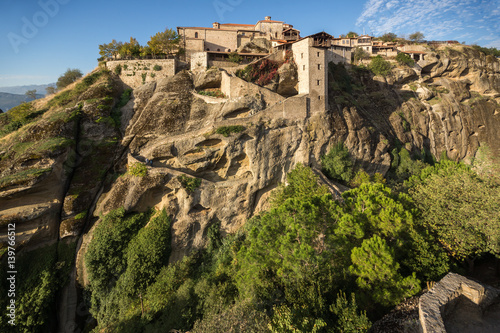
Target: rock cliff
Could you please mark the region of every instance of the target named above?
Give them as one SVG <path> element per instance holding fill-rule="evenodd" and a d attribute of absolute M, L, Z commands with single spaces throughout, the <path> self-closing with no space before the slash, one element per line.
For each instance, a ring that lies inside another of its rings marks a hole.
<path fill-rule="evenodd" d="M 248 219 L 266 207 L 269 194 L 293 167 L 300 162 L 310 166 L 326 181 L 320 170 L 320 159 L 336 142 L 345 142 L 358 166 L 370 173 L 386 173 L 391 165 L 391 150 L 399 144 L 416 153 L 427 151 L 437 158 L 445 154 L 452 159 L 472 162 L 480 146 L 488 146 L 495 158 L 500 158 L 500 69 L 498 60 L 466 47 L 435 51 L 413 68 L 395 67 L 388 77 L 377 77 L 365 70 L 355 67 L 348 70 L 330 66 L 329 111 L 306 110 L 305 96 L 284 97 L 258 86 L 251 92 L 223 98 L 213 98 L 198 94 L 197 89 L 217 89 L 221 84 L 221 74 L 217 69 L 197 75 L 183 71 L 171 77 L 144 84 L 132 92 L 128 104 L 120 81 L 109 71 L 97 71 L 53 98 L 40 101 L 34 105 L 32 121 L 0 138 L 0 241 L 5 244 L 7 223 L 17 222 L 17 244 L 31 248 L 65 239 L 75 241 L 83 234 L 83 241 L 77 259 L 79 281 L 85 285 L 85 271 L 82 258 L 92 234 L 92 226 L 99 223 L 100 216 L 122 206 L 128 211 L 145 211 L 152 207 L 163 208 L 173 217 L 172 254 L 170 260 L 174 262 L 194 249 L 204 246 L 207 227 L 220 220 L 222 232 L 233 233 Z M 145 166 L 146 174 L 141 177 L 128 172 L 137 162 Z M 337 195 L 343 186 L 328 182 L 332 192 Z M 200 179 L 199 186 L 188 186 L 189 179 Z M 293 116 L 288 116 L 285 106 L 293 110 Z M 0 124 L 5 127 L 5 119 L 0 119 Z"/>

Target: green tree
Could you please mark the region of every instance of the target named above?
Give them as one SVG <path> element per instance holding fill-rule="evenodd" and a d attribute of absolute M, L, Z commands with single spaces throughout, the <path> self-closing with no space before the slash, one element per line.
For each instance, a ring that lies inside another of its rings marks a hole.
<path fill-rule="evenodd" d="M 117 42 L 117 41 L 113 39 L 112 42 L 111 42 L 107 44 L 103 44 L 99 45 L 99 53 L 102 57 L 107 58 L 114 58 L 118 55 L 120 50 L 123 45 L 123 43 L 121 42 Z"/>
<path fill-rule="evenodd" d="M 384 42 L 392 42 L 396 40 L 397 36 L 395 33 L 389 32 L 381 36 L 380 39 Z"/>
<path fill-rule="evenodd" d="M 141 52 L 141 47 L 140 45 L 136 39 L 132 37 L 130 37 L 130 41 L 126 43 L 123 43 L 123 44 L 118 51 L 121 57 L 126 58 L 130 58 L 139 57 Z"/>
<path fill-rule="evenodd" d="M 499 255 L 500 251 L 500 214 L 500 186 L 486 182 L 481 179 L 464 164 L 444 160 L 434 166 L 424 169 L 420 175 L 412 177 L 409 182 L 409 192 L 419 209 L 423 212 L 421 222 L 426 229 L 436 237 L 441 245 L 448 253 L 452 257 L 458 260 L 465 260 L 472 271 L 474 264 L 474 260 L 483 253 L 488 253 Z"/>
<path fill-rule="evenodd" d="M 335 251 L 331 240 L 337 205 L 325 187 L 318 184 L 318 180 L 311 169 L 299 165 L 287 175 L 288 186 L 281 186 L 273 201 L 273 208 L 248 222 L 246 239 L 237 255 L 237 267 L 236 280 L 240 294 L 253 300 L 270 301 L 280 294 L 283 301 L 287 301 L 291 309 L 306 307 L 308 316 L 317 316 L 326 309 L 324 294 L 334 286 L 332 279 L 341 275 L 341 270 L 335 271 L 339 261 L 334 261 Z"/>
<path fill-rule="evenodd" d="M 130 242 L 126 250 L 125 255 L 127 262 L 127 268 L 122 277 L 126 290 L 131 294 L 138 294 L 142 293 L 146 290 L 147 286 L 151 284 L 159 273 L 161 268 L 167 264 L 170 254 L 170 230 L 171 220 L 163 209 L 158 215 L 151 220 L 145 228 L 141 229 L 135 237 Z"/>
<path fill-rule="evenodd" d="M 46 91 L 47 95 L 51 95 L 56 93 L 57 89 L 56 88 L 52 86 L 48 86 L 46 89 Z"/>
<path fill-rule="evenodd" d="M 349 31 L 346 36 L 348 38 L 357 37 L 359 36 L 358 33 L 351 31 Z"/>
<path fill-rule="evenodd" d="M 37 99 L 36 98 L 36 94 L 37 90 L 35 88 L 34 90 L 30 90 L 26 91 L 25 95 L 32 99 L 33 100 Z"/>
<path fill-rule="evenodd" d="M 384 59 L 379 55 L 371 59 L 370 67 L 371 70 L 375 75 L 386 76 L 390 73 L 391 69 L 392 68 L 390 63 Z"/>
<path fill-rule="evenodd" d="M 419 31 L 418 31 L 409 35 L 409 40 L 418 43 L 423 41 L 425 37 L 424 34 Z"/>
<path fill-rule="evenodd" d="M 173 53 L 177 49 L 179 42 L 179 36 L 175 30 L 166 28 L 165 31 L 156 33 L 153 37 L 152 35 L 149 42 L 148 40 L 148 46 L 150 47 L 152 55 L 155 57 L 158 55 L 164 54 L 168 55 Z"/>
<path fill-rule="evenodd" d="M 361 60 L 369 59 L 370 57 L 370 55 L 361 47 L 357 47 L 354 49 L 353 56 L 355 62 L 359 62 Z"/>
<path fill-rule="evenodd" d="M 400 266 L 395 260 L 394 255 L 394 251 L 387 245 L 385 240 L 376 235 L 369 239 L 365 239 L 360 247 L 354 248 L 351 255 L 352 264 L 349 271 L 357 277 L 356 283 L 362 288 L 370 292 L 375 301 L 385 306 L 391 306 L 396 304 L 405 298 L 413 296 L 420 291 L 420 281 L 416 278 L 415 274 L 405 277 L 401 276 L 398 271 Z"/>
<path fill-rule="evenodd" d="M 337 296 L 335 303 L 330 306 L 330 311 L 334 313 L 337 318 L 336 322 L 335 332 L 342 333 L 359 333 L 366 332 L 371 327 L 371 323 L 363 310 L 359 314 L 354 294 L 350 294 L 352 299 L 348 300 L 345 294 L 341 290 Z"/>
<path fill-rule="evenodd" d="M 411 67 L 413 66 L 415 62 L 414 61 L 410 56 L 402 52 L 399 52 L 396 57 L 396 61 L 400 64 L 402 65 L 405 64 Z"/>
<path fill-rule="evenodd" d="M 78 69 L 70 69 L 68 68 L 66 72 L 58 78 L 56 85 L 58 90 L 60 90 L 64 88 L 70 84 L 74 82 L 83 76 L 82 72 Z"/>
<path fill-rule="evenodd" d="M 354 164 L 350 156 L 350 154 L 346 146 L 341 142 L 339 142 L 331 148 L 331 150 L 325 155 L 321 157 L 321 162 L 322 168 L 327 176 L 333 179 L 337 179 L 347 183 L 351 180 L 354 174 L 353 169 Z"/>

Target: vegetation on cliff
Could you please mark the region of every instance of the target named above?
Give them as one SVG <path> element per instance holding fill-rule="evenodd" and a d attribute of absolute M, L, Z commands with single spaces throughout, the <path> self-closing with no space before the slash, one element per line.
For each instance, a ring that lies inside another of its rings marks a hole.
<path fill-rule="evenodd" d="M 498 219 L 500 185 L 481 179 L 465 165 L 444 161 L 425 168 L 405 184 L 405 190 L 398 193 L 380 182 L 364 181 L 359 186 L 342 194 L 343 202 L 335 201 L 310 169 L 299 164 L 287 177 L 287 186 L 281 185 L 273 194 L 270 209 L 251 219 L 240 232 L 224 237 L 220 235 L 218 222 L 214 221 L 207 234 L 207 247 L 174 264 L 162 264 L 160 259 L 153 265 L 144 265 L 140 270 L 146 276 L 140 289 L 124 285 L 135 280 L 123 278 L 130 269 L 126 260 L 135 236 L 149 218 L 145 214 L 125 216 L 123 211 L 112 212 L 103 220 L 87 254 L 93 299 L 92 311 L 99 322 L 98 328 L 114 332 L 143 332 L 176 329 L 198 332 L 218 332 L 237 327 L 244 332 L 342 332 L 348 327 L 354 332 L 366 331 L 369 325 L 368 317 L 375 319 L 390 307 L 419 292 L 425 282 L 438 280 L 452 268 L 460 271 L 463 258 L 499 253 L 496 247 L 497 233 L 484 230 L 484 225 L 473 221 L 457 223 L 455 217 L 463 213 L 461 207 L 465 206 L 471 216 Z M 463 195 L 453 197 L 456 207 L 450 210 L 439 208 L 457 182 L 466 183 L 474 182 L 474 186 L 460 186 Z M 166 228 L 157 236 L 149 238 L 148 251 L 154 251 L 156 242 L 168 236 L 168 222 L 163 222 Z M 488 202 L 477 206 L 470 199 L 480 188 L 478 196 L 487 191 Z M 451 182 L 451 187 L 443 186 L 443 182 Z M 101 231 L 106 232 L 106 238 L 101 237 Z M 481 238 L 492 242 L 481 243 Z M 452 243 L 461 238 L 464 242 Z M 112 229 L 109 223 L 117 224 Z"/>

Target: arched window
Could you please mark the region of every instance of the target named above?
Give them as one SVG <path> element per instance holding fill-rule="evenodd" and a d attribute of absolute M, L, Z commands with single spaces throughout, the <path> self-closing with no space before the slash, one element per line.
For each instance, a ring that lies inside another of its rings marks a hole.
<path fill-rule="evenodd" d="M 210 51 L 209 47 L 208 49 L 207 47 L 206 51 Z"/>
<path fill-rule="evenodd" d="M 195 38 L 198 38 L 198 32 L 195 32 Z"/>
<path fill-rule="evenodd" d="M 217 51 L 220 52 L 220 49 L 218 47 Z"/>
<path fill-rule="evenodd" d="M 230 50 L 229 48 L 227 52 L 231 52 L 231 48 Z"/>

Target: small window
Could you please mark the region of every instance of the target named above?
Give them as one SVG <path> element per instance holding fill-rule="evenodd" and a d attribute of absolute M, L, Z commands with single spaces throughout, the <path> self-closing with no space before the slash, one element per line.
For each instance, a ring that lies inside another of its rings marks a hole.
<path fill-rule="evenodd" d="M 317 57 L 320 57 L 320 52 L 317 52 Z"/>
<path fill-rule="evenodd" d="M 206 51 L 210 51 L 209 47 L 208 49 L 207 47 Z"/>
<path fill-rule="evenodd" d="M 320 80 L 317 80 L 317 84 L 319 87 L 320 84 Z"/>
<path fill-rule="evenodd" d="M 307 69 L 306 68 L 305 64 L 304 66 L 303 64 L 303 70 Z"/>
<path fill-rule="evenodd" d="M 198 32 L 195 32 L 195 38 L 198 38 Z"/>
<path fill-rule="evenodd" d="M 322 69 L 321 68 L 321 64 L 316 65 L 318 66 L 318 70 Z"/>
<path fill-rule="evenodd" d="M 301 59 L 303 59 L 303 53 L 301 53 Z"/>
<path fill-rule="evenodd" d="M 218 47 L 217 51 L 220 52 L 220 49 Z"/>
<path fill-rule="evenodd" d="M 231 49 L 228 49 L 227 52 L 231 52 Z"/>
<path fill-rule="evenodd" d="M 245 32 L 242 32 L 242 36 L 245 36 Z"/>
<path fill-rule="evenodd" d="M 321 100 L 321 96 L 318 96 L 318 100 Z"/>
<path fill-rule="evenodd" d="M 275 32 L 275 38 L 279 37 L 278 36 L 277 32 Z"/>

